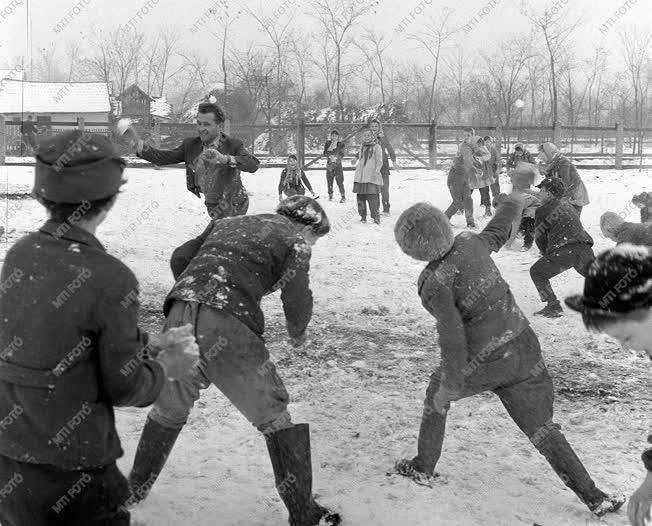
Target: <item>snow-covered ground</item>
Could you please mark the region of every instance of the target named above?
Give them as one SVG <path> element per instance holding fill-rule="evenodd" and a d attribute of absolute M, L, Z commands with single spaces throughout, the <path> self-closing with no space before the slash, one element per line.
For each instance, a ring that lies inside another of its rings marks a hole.
<path fill-rule="evenodd" d="M 393 226 L 402 209 L 417 201 L 429 201 L 443 208 L 450 202 L 443 172 L 412 170 L 392 174 L 392 218 L 383 218 L 381 226 L 359 224 L 353 194 L 346 204 L 325 201 L 326 184 L 324 172 L 308 172 L 332 221 L 332 233 L 316 244 L 310 272 L 316 307 L 308 346 L 294 351 L 285 340 L 283 316 L 278 293 L 266 298 L 267 342 L 292 399 L 290 409 L 295 422 L 311 422 L 315 491 L 323 502 L 340 510 L 349 526 L 584 525 L 626 525 L 625 511 L 596 520 L 560 480 L 508 417 L 497 398 L 489 393 L 455 403 L 450 411 L 444 451 L 437 470 L 443 475 L 432 489 L 414 485 L 407 479 L 385 476 L 397 459 L 414 455 L 424 393 L 429 376 L 439 359 L 434 320 L 423 310 L 414 283 L 423 265 L 404 256 L 393 241 Z M 493 256 L 540 339 L 556 388 L 556 418 L 600 487 L 607 491 L 631 494 L 644 476 L 639 457 L 650 428 L 650 364 L 642 355 L 625 351 L 606 336 L 586 333 L 579 316 L 567 311 L 562 318 L 551 320 L 531 316 L 541 305 L 527 270 L 537 257 L 535 249 L 523 254 L 518 240 L 513 250 L 504 250 Z M 197 404 L 151 496 L 133 513 L 136 518 L 151 526 L 182 525 L 268 526 L 287 524 L 285 508 L 276 494 L 264 440 L 213 386 Z M 186 191 L 184 170 L 178 167 L 161 170 L 130 168 L 127 173 L 129 181 L 98 236 L 110 252 L 119 256 L 134 270 L 141 283 L 142 323 L 150 332 L 159 329 L 161 301 L 173 283 L 167 262 L 173 248 L 203 230 L 208 221 L 202 201 Z M 632 194 L 652 189 L 652 171 L 582 171 L 592 201 L 581 216 L 599 251 L 613 244 L 600 235 L 598 220 L 603 210 L 622 212 L 628 220 L 639 221 L 638 210 L 628 204 Z M 2 225 L 8 215 L 8 238 L 0 242 L 0 260 L 15 238 L 37 227 L 46 216 L 32 199 L 11 199 L 0 210 Z M 243 176 L 251 195 L 250 213 L 270 212 L 276 206 L 279 169 L 265 169 Z M 126 455 L 118 463 L 128 473 L 147 409 L 119 409 L 116 416 Z M 30 192 L 33 167 L 0 167 L 0 192 L 15 195 Z M 571 270 L 552 282 L 560 297 L 581 290 L 583 279 Z M 461 230 L 465 219 L 456 215 L 452 221 Z M 352 187 L 351 172 L 345 173 L 347 192 Z M 485 224 L 478 209 L 476 222 Z"/>

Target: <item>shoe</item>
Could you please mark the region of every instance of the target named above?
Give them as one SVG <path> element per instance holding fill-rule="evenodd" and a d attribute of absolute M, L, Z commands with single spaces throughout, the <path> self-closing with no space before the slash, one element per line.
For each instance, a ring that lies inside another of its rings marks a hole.
<path fill-rule="evenodd" d="M 491 217 L 492 215 L 491 207 L 489 206 L 485 206 L 485 217 Z"/>
<path fill-rule="evenodd" d="M 378 218 L 373 220 L 374 224 L 379 225 L 380 225 L 380 219 Z"/>
<path fill-rule="evenodd" d="M 132 469 L 129 475 L 128 479 L 131 492 L 131 496 L 126 504 L 128 505 L 135 504 L 145 499 L 163 468 L 181 430 L 168 428 L 162 426 L 148 417 L 142 432 L 137 448 Z"/>
<path fill-rule="evenodd" d="M 588 507 L 596 517 L 601 517 L 607 513 L 614 512 L 621 508 L 626 501 L 626 497 L 623 495 L 607 495 L 603 501 L 595 505 Z"/>
<path fill-rule="evenodd" d="M 343 196 L 342 196 L 339 202 L 341 203 L 345 203 L 346 201 L 345 197 Z"/>
<path fill-rule="evenodd" d="M 549 318 L 555 318 L 563 316 L 563 310 L 559 301 L 553 301 L 555 302 L 550 302 L 541 310 L 534 313 L 536 315 L 540 315 Z"/>
<path fill-rule="evenodd" d="M 342 524 L 340 515 L 318 504 L 312 494 L 312 473 L 309 428 L 308 424 L 297 424 L 292 427 L 279 430 L 265 437 L 274 473 L 276 486 L 280 496 L 289 512 L 289 526 L 317 526 L 321 524 L 334 525 Z"/>
<path fill-rule="evenodd" d="M 328 199 L 329 201 L 333 201 L 333 197 L 332 194 L 329 194 L 329 198 Z"/>
<path fill-rule="evenodd" d="M 367 219 L 365 218 L 361 218 L 360 221 L 362 223 L 366 223 L 367 221 Z"/>
<path fill-rule="evenodd" d="M 394 469 L 395 469 L 394 473 L 412 479 L 416 484 L 432 487 L 432 484 L 439 474 L 435 472 L 432 476 L 417 469 L 414 464 L 414 460 L 402 459 L 396 463 Z"/>

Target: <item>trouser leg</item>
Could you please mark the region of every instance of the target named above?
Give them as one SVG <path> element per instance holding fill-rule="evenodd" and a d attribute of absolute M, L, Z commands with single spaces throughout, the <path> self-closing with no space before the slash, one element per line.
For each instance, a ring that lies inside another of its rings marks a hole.
<path fill-rule="evenodd" d="M 464 183 L 462 187 L 462 203 L 464 208 L 467 225 L 474 225 L 473 208 L 473 200 L 471 196 L 471 190 L 468 184 Z"/>
<path fill-rule="evenodd" d="M 382 202 L 383 212 L 390 212 L 389 189 L 389 173 L 385 173 L 387 174 L 382 174 L 383 181 L 383 185 L 381 186 L 381 190 Z"/>
<path fill-rule="evenodd" d="M 344 178 L 342 169 L 343 168 L 339 167 L 335 174 L 335 180 L 337 184 L 339 191 L 341 195 L 341 198 L 345 198 Z"/>
<path fill-rule="evenodd" d="M 486 187 L 480 188 L 479 190 L 481 198 L 481 206 L 491 207 L 490 190 L 490 189 L 487 185 Z"/>
<path fill-rule="evenodd" d="M 358 212 L 361 218 L 362 219 L 366 219 L 367 213 L 366 202 L 366 198 L 365 194 L 357 194 L 357 202 Z"/>
<path fill-rule="evenodd" d="M 599 490 L 561 431 L 561 427 L 553 421 L 553 384 L 542 358 L 540 364 L 532 369 L 530 376 L 522 381 L 508 387 L 501 387 L 494 390 L 516 424 L 528 437 L 536 448 L 546 459 L 564 483 L 568 487 L 589 507 L 595 506 L 605 498 L 606 494 Z"/>
<path fill-rule="evenodd" d="M 459 209 L 463 207 L 463 195 L 462 191 L 461 186 L 453 185 L 449 185 L 449 191 L 452 198 L 452 202 L 446 210 L 445 215 L 450 219 Z"/>
<path fill-rule="evenodd" d="M 490 187 L 491 193 L 493 198 L 497 197 L 500 193 L 500 187 L 499 176 L 496 176 L 496 181 L 490 185 Z"/>
<path fill-rule="evenodd" d="M 533 243 L 534 239 L 535 222 L 534 218 L 528 217 L 524 217 L 521 221 L 521 229 L 524 235 L 524 246 L 531 247 Z"/>
<path fill-rule="evenodd" d="M 380 198 L 378 194 L 368 194 L 367 197 L 371 217 L 376 221 L 380 221 Z"/>
<path fill-rule="evenodd" d="M 333 192 L 333 183 L 335 176 L 335 174 L 333 170 L 328 170 L 326 176 L 327 174 L 327 189 L 329 197 L 330 198 L 332 198 Z"/>

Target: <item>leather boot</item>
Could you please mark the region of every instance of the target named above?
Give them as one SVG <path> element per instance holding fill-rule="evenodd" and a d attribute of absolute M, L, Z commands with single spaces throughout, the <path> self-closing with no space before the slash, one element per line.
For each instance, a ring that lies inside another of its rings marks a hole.
<path fill-rule="evenodd" d="M 136 452 L 133 466 L 129 478 L 129 483 L 132 495 L 129 500 L 128 504 L 134 504 L 145 499 L 163 468 L 179 434 L 182 428 L 173 429 L 162 426 L 148 417 L 144 426 Z"/>
<path fill-rule="evenodd" d="M 312 495 L 312 475 L 310 441 L 308 424 L 297 424 L 292 427 L 280 430 L 266 436 L 267 445 L 274 472 L 276 487 L 289 512 L 289 525 L 294 526 L 317 526 L 322 518 L 330 525 L 337 525 L 341 523 L 339 515 L 332 512 L 316 503 Z"/>

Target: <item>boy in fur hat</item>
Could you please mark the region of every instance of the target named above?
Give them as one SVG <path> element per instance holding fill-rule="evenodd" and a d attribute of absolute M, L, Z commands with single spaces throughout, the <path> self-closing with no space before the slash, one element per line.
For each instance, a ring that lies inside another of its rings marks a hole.
<path fill-rule="evenodd" d="M 122 504 L 129 498 L 129 485 L 115 463 L 123 453 L 114 420 L 114 407 L 143 407 L 151 404 L 171 378 L 182 378 L 197 361 L 196 343 L 188 327 L 162 334 L 157 357 L 151 359 L 147 334 L 138 329 L 138 283 L 132 272 L 120 261 L 106 252 L 95 232 L 114 207 L 123 179 L 125 164 L 106 137 L 74 131 L 60 134 L 42 142 L 36 160 L 33 194 L 51 216 L 38 230 L 21 238 L 7 252 L 0 278 L 0 413 L 0 485 L 4 486 L 0 500 L 0 522 L 4 526 L 64 526 L 129 525 L 129 513 Z"/>
<path fill-rule="evenodd" d="M 418 290 L 424 307 L 436 318 L 441 352 L 441 364 L 432 375 L 426 394 L 416 457 L 399 461 L 396 466 L 397 472 L 422 483 L 431 481 L 442 450 L 447 413 L 451 402 L 487 391 L 496 393 L 512 418 L 569 488 L 598 516 L 616 510 L 623 504 L 624 499 L 611 497 L 598 489 L 553 419 L 553 386 L 542 356 L 538 340 L 491 257 L 507 240 L 510 224 L 523 205 L 522 198 L 512 194 L 499 208 L 493 218 L 481 233 L 463 232 L 454 237 L 450 224 L 443 212 L 425 203 L 416 204 L 402 214 L 395 226 L 396 241 L 406 254 L 420 261 L 429 262 L 418 279 Z"/>
<path fill-rule="evenodd" d="M 628 243 L 636 245 L 652 246 L 652 222 L 644 223 L 637 223 L 627 222 L 620 216 L 613 212 L 605 212 L 600 219 L 600 227 L 604 236 L 616 242 L 617 244 Z"/>
<path fill-rule="evenodd" d="M 647 247 L 623 244 L 606 251 L 597 256 L 588 269 L 584 285 L 584 293 L 566 298 L 567 306 L 581 313 L 583 321 L 587 329 L 605 333 L 616 339 L 626 348 L 645 352 L 652 359 L 652 249 Z M 632 526 L 645 526 L 650 524 L 652 503 L 652 449 L 647 449 L 641 457 L 648 476 L 631 497 L 628 504 L 628 517 Z M 647 440 L 652 443 L 652 434 Z"/>
<path fill-rule="evenodd" d="M 565 191 L 564 184 L 560 178 L 545 178 L 538 186 L 541 190 L 538 197 L 542 204 L 535 212 L 535 242 L 543 256 L 530 267 L 531 278 L 543 302 L 546 302 L 546 306 L 534 314 L 552 318 L 561 316 L 563 311 L 550 283 L 550 279 L 572 268 L 585 277 L 586 266 L 594 259 L 593 240 L 583 227 L 575 207 L 563 198 Z"/>

